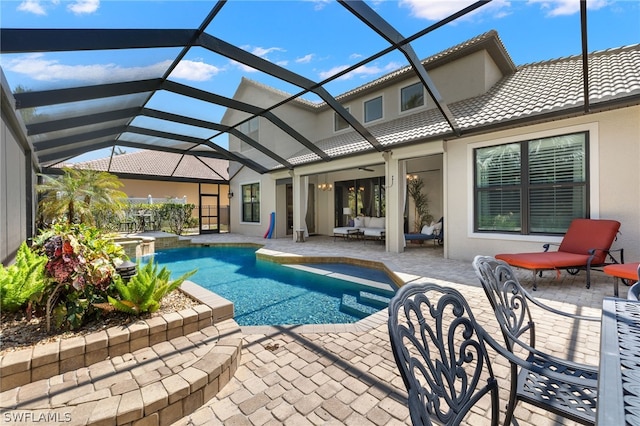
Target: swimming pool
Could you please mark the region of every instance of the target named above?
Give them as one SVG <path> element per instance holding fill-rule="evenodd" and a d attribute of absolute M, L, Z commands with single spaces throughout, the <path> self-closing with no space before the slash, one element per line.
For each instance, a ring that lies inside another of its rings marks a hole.
<path fill-rule="evenodd" d="M 256 248 L 220 246 L 207 247 L 192 247 L 162 250 L 155 253 L 152 258 L 159 264 L 168 268 L 174 278 L 196 268 L 198 272 L 189 279 L 195 283 L 233 302 L 235 314 L 234 319 L 240 326 L 259 325 L 281 325 L 353 323 L 386 307 L 395 287 L 384 272 L 351 265 L 338 264 L 334 265 L 283 265 L 255 258 Z M 377 282 L 372 286 L 329 276 L 332 268 L 345 275 L 364 275 Z M 321 273 L 310 273 L 308 269 L 316 269 Z"/>

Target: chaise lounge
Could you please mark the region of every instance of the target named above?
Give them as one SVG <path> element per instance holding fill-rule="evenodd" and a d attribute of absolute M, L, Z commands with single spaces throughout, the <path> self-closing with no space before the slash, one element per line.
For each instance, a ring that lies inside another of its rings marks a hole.
<path fill-rule="evenodd" d="M 514 267 L 532 270 L 534 274 L 533 279 L 533 289 L 537 290 L 536 275 L 546 270 L 555 270 L 559 274 L 560 269 L 565 269 L 572 275 L 582 269 L 586 270 L 586 287 L 590 289 L 590 268 L 603 266 L 623 262 L 623 249 L 619 249 L 620 253 L 620 262 L 611 255 L 611 247 L 620 227 L 620 222 L 614 220 L 594 219 L 573 219 L 557 251 L 549 251 L 550 244 L 543 244 L 544 252 L 532 253 L 498 254 L 494 258 L 502 260 Z M 611 261 L 606 262 L 608 256 Z"/>
<path fill-rule="evenodd" d="M 434 241 L 434 246 L 436 243 L 443 246 L 444 240 L 444 233 L 443 218 L 440 219 L 434 226 L 430 225 L 429 226 L 425 225 L 422 229 L 420 233 L 405 233 L 405 241 Z"/>

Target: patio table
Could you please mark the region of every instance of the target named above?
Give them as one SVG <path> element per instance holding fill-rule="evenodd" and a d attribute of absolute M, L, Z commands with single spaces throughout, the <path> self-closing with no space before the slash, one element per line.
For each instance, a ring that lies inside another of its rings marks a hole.
<path fill-rule="evenodd" d="M 640 302 L 608 297 L 604 299 L 602 312 L 599 377 L 598 378 L 597 425 L 640 425 Z"/>

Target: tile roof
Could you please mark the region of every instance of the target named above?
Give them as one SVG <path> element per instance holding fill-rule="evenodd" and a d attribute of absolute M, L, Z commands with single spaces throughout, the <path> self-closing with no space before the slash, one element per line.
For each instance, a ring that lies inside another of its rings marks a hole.
<path fill-rule="evenodd" d="M 463 134 L 495 125 L 508 126 L 521 119 L 533 121 L 551 119 L 550 114 L 570 112 L 583 105 L 582 57 L 580 55 L 520 66 L 513 74 L 506 75 L 486 93 L 473 98 L 448 104 Z M 589 96 L 592 109 L 597 109 L 599 103 L 615 100 L 621 101 L 627 99 L 633 104 L 640 104 L 640 44 L 596 52 L 589 54 Z M 378 140 L 385 147 L 449 135 L 452 131 L 438 110 L 431 109 L 372 126 L 368 128 Z M 371 151 L 372 147 L 354 131 L 318 141 L 317 145 L 332 156 L 336 156 Z M 302 150 L 288 160 L 294 165 L 318 159 L 307 150 Z"/>
<path fill-rule="evenodd" d="M 184 155 L 151 150 L 142 150 L 135 152 L 123 154 L 72 164 L 77 168 L 100 170 L 116 174 L 147 175 L 157 177 L 194 178 L 205 180 L 228 180 L 228 161 L 224 160 L 202 157 L 197 158 L 191 155 Z M 58 164 L 59 169 L 70 164 Z"/>

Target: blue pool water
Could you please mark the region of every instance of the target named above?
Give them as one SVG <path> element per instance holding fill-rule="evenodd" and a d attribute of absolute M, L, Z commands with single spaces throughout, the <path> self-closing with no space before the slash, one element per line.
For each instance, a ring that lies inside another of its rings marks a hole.
<path fill-rule="evenodd" d="M 189 247 L 159 251 L 152 257 L 159 265 L 168 267 L 174 279 L 187 272 L 197 268 L 198 272 L 189 280 L 233 302 L 236 322 L 240 325 L 274 325 L 352 323 L 385 307 L 394 287 L 385 272 L 349 265 L 340 264 L 330 265 L 306 265 L 321 270 L 319 274 L 256 259 L 255 249 L 243 247 Z M 387 290 L 374 288 L 346 280 L 329 277 L 331 270 L 342 274 L 357 276 L 387 284 Z"/>

